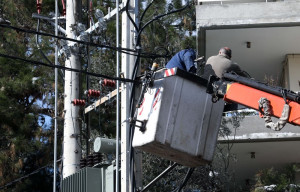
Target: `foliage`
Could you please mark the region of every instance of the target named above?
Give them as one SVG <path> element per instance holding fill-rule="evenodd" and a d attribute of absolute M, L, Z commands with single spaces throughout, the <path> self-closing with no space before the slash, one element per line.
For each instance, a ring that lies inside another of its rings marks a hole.
<path fill-rule="evenodd" d="M 298 191 L 300 188 L 299 186 L 294 186 L 290 184 L 295 184 L 295 174 L 298 167 L 296 164 L 291 164 L 279 169 L 277 169 L 273 167 L 266 169 L 260 170 L 255 176 L 256 183 L 253 190 L 251 191 L 260 191 L 260 190 L 265 191 L 276 191 L 274 192 L 281 191 L 287 191 L 285 190 L 292 191 Z M 264 186 L 269 186 L 269 190 Z"/>
<path fill-rule="evenodd" d="M 116 116 L 116 105 L 115 98 L 110 98 L 108 102 L 98 107 L 87 115 L 84 116 L 81 138 L 82 142 L 82 148 L 84 156 L 88 149 L 91 154 L 94 140 L 97 137 L 115 138 Z M 82 60 L 82 69 L 93 73 L 102 74 L 113 77 L 116 77 L 116 51 L 110 49 L 90 46 L 81 46 Z M 90 35 L 90 41 L 101 45 L 105 45 L 113 47 L 116 47 L 116 21 L 112 19 L 112 20 L 106 22 L 107 26 L 106 29 L 99 29 Z M 81 86 L 82 92 L 81 97 L 86 99 L 88 101 L 88 105 L 98 100 L 100 98 L 87 98 L 83 91 L 91 89 L 99 90 L 101 93 L 101 97 L 105 97 L 116 88 L 114 87 L 106 87 L 100 84 L 104 79 L 96 77 L 82 75 L 83 80 Z M 83 0 L 83 10 L 89 10 L 89 12 L 83 12 L 83 17 L 82 22 L 93 20 L 96 24 L 97 19 L 94 15 L 95 9 L 100 9 L 105 15 L 108 14 L 108 10 L 115 7 L 115 4 L 110 1 L 94 1 L 90 4 Z M 87 144 L 89 144 L 90 148 L 86 148 Z M 92 6 L 92 8 L 87 8 L 87 6 Z M 88 23 L 86 27 L 90 27 Z"/>
<path fill-rule="evenodd" d="M 193 173 L 191 178 L 189 179 L 187 184 L 184 188 L 184 191 L 200 190 L 207 191 L 220 191 L 216 177 L 212 173 L 212 167 L 209 165 L 205 165 L 196 168 Z M 144 186 L 146 185 L 173 163 L 173 162 L 152 155 L 147 153 L 143 153 L 143 182 Z M 176 189 L 181 185 L 188 170 L 188 167 L 183 166 L 179 165 L 176 167 L 165 176 L 160 179 L 157 183 L 148 190 L 151 191 L 158 191 L 156 192 L 165 191 L 177 191 Z M 152 168 L 155 167 L 155 169 Z"/>
<path fill-rule="evenodd" d="M 142 50 L 146 52 L 152 52 L 163 55 L 169 53 L 169 58 L 158 58 L 142 59 L 141 64 L 142 68 L 150 68 L 153 62 L 157 62 L 162 68 L 167 63 L 171 56 L 182 49 L 189 48 L 196 48 L 196 38 L 193 32 L 195 29 L 195 11 L 192 6 L 180 12 L 168 15 L 163 17 L 156 21 L 151 23 L 144 31 L 141 35 L 141 42 Z M 180 0 L 174 1 L 154 1 L 154 2 L 145 13 L 143 18 L 140 22 L 142 27 L 149 22 L 157 16 L 169 12 L 182 8 L 184 6 Z M 152 1 L 146 0 L 141 1 L 140 11 L 140 15 L 144 14 L 145 9 L 150 3 Z"/>
<path fill-rule="evenodd" d="M 51 191 L 53 170 L 50 165 L 53 155 L 53 134 L 51 118 L 53 117 L 53 96 L 54 92 L 53 81 L 53 73 L 49 73 L 49 68 L 38 66 L 34 66 L 23 62 L 0 57 L 0 130 L 1 134 L 0 139 L 0 186 L 1 191 Z M 37 49 L 35 41 L 36 37 L 32 35 L 9 29 L 0 28 L 0 53 L 24 58 L 46 62 L 44 58 Z M 9 20 L 13 26 L 36 30 L 31 27 L 35 26 L 36 21 L 32 20 L 31 15 L 35 11 L 35 2 L 31 1 L 13 1 L 3 0 L 1 4 L 5 18 Z M 54 58 L 50 56 L 53 52 L 49 42 L 49 38 L 44 38 L 40 40 L 41 50 L 48 54 L 50 60 Z M 34 175 L 26 177 L 28 174 L 43 166 L 47 166 Z M 52 2 L 45 0 L 44 11 L 54 8 L 46 5 Z M 1 187 L 8 183 L 6 189 Z"/>
<path fill-rule="evenodd" d="M 49 68 L 31 65 L 22 62 L 0 57 L 0 130 L 1 134 L 0 139 L 0 187 L 33 172 L 41 167 L 52 164 L 53 150 L 53 122 L 54 112 L 53 108 L 54 96 L 54 75 Z M 189 8 L 182 12 L 164 17 L 150 24 L 141 35 L 141 45 L 144 52 L 164 54 L 169 53 L 173 54 L 186 46 L 195 48 L 195 37 L 193 33 L 195 26 L 194 20 L 195 16 L 194 10 Z M 0 53 L 48 63 L 54 63 L 54 52 L 53 48 L 56 42 L 53 38 L 33 35 L 0 27 Z M 83 117 L 81 140 L 98 136 L 115 137 L 115 101 L 113 99 L 87 117 Z M 116 52 L 108 49 L 83 46 L 79 46 L 83 70 L 112 76 L 116 74 L 115 60 Z M 36 30 L 37 20 L 31 17 L 32 13 L 36 12 L 36 2 L 27 0 L 16 1 L 2 0 L 0 5 L 1 13 L 3 12 L 6 19 L 10 20 L 12 26 L 20 27 L 25 29 Z M 24 178 L 8 186 L 5 191 L 51 191 L 53 169 L 49 166 L 30 176 Z M 156 16 L 183 7 L 181 0 L 174 1 L 154 1 L 153 5 L 146 14 L 142 23 L 145 24 Z M 115 21 L 111 20 L 107 24 L 107 30 L 97 30 L 89 39 L 95 43 L 116 46 L 115 27 Z M 89 88 L 100 89 L 99 78 L 81 76 L 81 97 L 87 99 L 83 92 Z M 109 1 L 99 1 L 93 0 L 93 10 L 99 8 L 106 14 L 109 6 L 114 8 L 115 4 Z M 50 0 L 43 0 L 42 14 L 50 16 L 54 9 L 54 3 Z M 83 5 L 83 23 L 87 23 L 92 18 L 96 22 L 96 18 L 87 12 L 88 1 L 84 0 Z M 46 22 L 40 20 L 39 31 L 53 33 L 54 29 Z M 63 94 L 60 94 L 58 104 L 59 116 L 63 118 Z M 145 68 L 150 67 L 155 58 L 143 58 L 141 64 Z M 178 175 L 174 174 L 170 181 L 169 189 L 174 188 Z M 59 147 L 62 140 L 62 121 L 59 121 L 58 131 L 59 135 Z M 63 93 L 63 73 L 60 72 L 59 93 Z M 103 96 L 109 93 L 112 89 L 101 87 Z M 187 169 L 179 168 L 176 172 L 181 174 L 180 178 L 182 178 Z M 158 60 L 163 67 L 167 59 Z M 63 65 L 65 57 L 60 57 L 59 62 Z M 139 2 L 147 4 L 151 1 L 145 0 Z M 91 133 L 86 132 L 89 124 Z M 161 168 L 169 164 L 164 162 Z M 89 100 L 90 104 L 96 100 Z M 82 144 L 83 150 L 87 147 Z M 58 9 L 62 12 L 62 6 Z M 143 11 L 143 5 L 140 10 Z"/>
<path fill-rule="evenodd" d="M 231 191 L 234 186 L 234 191 L 238 191 L 239 186 L 236 186 L 235 180 L 234 169 L 231 167 L 234 167 L 234 163 L 237 162 L 237 158 L 235 154 L 231 150 L 234 144 L 229 140 L 229 136 L 235 136 L 237 130 L 240 126 L 240 122 L 244 119 L 245 115 L 244 113 L 233 111 L 234 112 L 227 113 L 227 115 L 222 118 L 221 124 L 219 132 L 219 138 L 224 138 L 224 143 L 217 143 L 216 149 L 214 157 L 212 164 L 213 168 L 213 172 L 215 173 L 218 186 L 222 191 Z"/>

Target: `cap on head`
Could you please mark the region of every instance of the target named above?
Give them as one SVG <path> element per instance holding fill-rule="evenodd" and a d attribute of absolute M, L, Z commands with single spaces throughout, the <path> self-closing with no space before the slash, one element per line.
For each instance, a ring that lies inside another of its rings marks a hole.
<path fill-rule="evenodd" d="M 224 47 L 220 49 L 219 54 L 222 55 L 223 55 L 229 59 L 231 59 L 232 53 L 231 49 L 227 47 Z"/>

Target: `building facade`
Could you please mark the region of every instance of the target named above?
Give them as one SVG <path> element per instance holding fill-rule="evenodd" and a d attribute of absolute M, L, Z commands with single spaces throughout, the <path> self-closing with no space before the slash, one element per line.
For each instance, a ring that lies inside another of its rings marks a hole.
<path fill-rule="evenodd" d="M 227 46 L 231 48 L 233 52 L 232 60 L 236 62 L 252 77 L 257 80 L 298 92 L 300 91 L 300 40 L 299 36 L 300 32 L 300 0 L 288 0 L 274 1 L 264 0 L 225 1 L 195 0 L 196 8 L 197 40 L 198 54 L 207 58 L 212 55 L 216 55 L 221 47 Z M 232 144 L 231 152 L 236 156 L 235 161 L 231 163 L 231 168 L 235 170 L 236 181 L 241 185 L 245 185 L 254 178 L 254 174 L 259 170 L 272 167 L 282 167 L 291 163 L 300 163 L 300 151 L 296 149 L 300 144 L 300 127 L 291 125 L 286 125 L 281 131 L 277 132 L 265 128 L 263 119 L 259 118 L 257 114 L 251 116 L 247 116 L 241 120 L 240 126 L 236 129 L 232 128 L 232 133 L 226 138 L 219 137 L 219 143 L 226 145 L 228 142 Z"/>

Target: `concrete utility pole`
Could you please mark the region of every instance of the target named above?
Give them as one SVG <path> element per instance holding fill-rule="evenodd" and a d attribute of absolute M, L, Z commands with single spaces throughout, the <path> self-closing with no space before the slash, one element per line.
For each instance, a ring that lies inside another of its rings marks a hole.
<path fill-rule="evenodd" d="M 54 168 L 53 174 L 54 172 L 53 179 L 53 192 L 56 192 L 56 180 L 57 162 L 57 107 L 58 91 L 57 86 L 58 88 L 58 70 L 59 69 L 55 68 L 55 114 L 54 125 L 54 155 L 53 170 Z M 55 0 L 55 35 L 58 36 L 58 0 Z M 55 50 L 55 65 L 58 65 L 58 46 L 56 43 Z"/>
<path fill-rule="evenodd" d="M 131 178 L 129 176 L 130 171 L 129 166 L 130 162 L 129 155 L 130 148 L 129 147 L 129 132 L 130 126 L 128 120 L 130 116 L 130 109 L 129 105 L 132 83 L 122 83 L 121 106 L 121 192 L 127 192 L 131 191 Z M 123 48 L 127 48 L 134 49 L 134 40 L 133 38 L 135 34 L 134 32 L 135 30 L 127 15 L 125 11 L 122 14 L 122 42 L 121 44 Z M 124 73 L 125 78 L 131 78 L 135 61 L 134 58 L 136 57 L 126 54 L 122 54 L 122 61 L 121 72 Z M 131 0 L 129 4 L 129 11 L 132 17 L 135 21 L 135 14 L 134 9 L 137 5 L 137 0 Z"/>
<path fill-rule="evenodd" d="M 80 168 L 79 163 L 81 156 L 81 151 L 79 135 L 80 132 L 79 127 L 80 120 L 79 119 L 79 106 L 72 106 L 72 99 L 79 99 L 79 73 L 75 72 L 65 71 L 65 86 L 64 91 L 65 95 L 64 102 L 64 110 L 65 114 L 64 121 L 64 129 L 63 152 L 63 179 L 74 173 Z M 78 1 L 76 0 L 66 0 L 66 35 L 68 38 L 72 38 L 76 39 L 76 30 L 73 28 L 74 24 L 77 24 L 78 15 L 77 11 Z M 80 69 L 80 63 L 78 55 L 78 46 L 74 45 L 76 46 L 71 47 L 71 55 L 65 62 L 65 67 L 76 69 Z"/>
<path fill-rule="evenodd" d="M 116 144 L 117 142 L 116 149 L 116 167 L 115 186 L 115 192 L 119 192 L 120 190 L 119 183 L 120 185 L 119 178 L 119 156 L 120 152 L 119 147 L 120 129 L 119 123 L 120 121 L 120 117 L 119 102 L 120 98 L 119 89 L 119 81 L 116 81 L 117 94 L 116 99 Z M 116 10 L 117 8 L 116 17 L 116 45 L 118 48 L 120 43 L 119 40 L 119 0 L 117 0 L 116 3 Z M 119 58 L 120 54 L 118 50 L 116 53 L 116 76 L 119 77 L 120 73 L 119 68 L 120 63 Z"/>

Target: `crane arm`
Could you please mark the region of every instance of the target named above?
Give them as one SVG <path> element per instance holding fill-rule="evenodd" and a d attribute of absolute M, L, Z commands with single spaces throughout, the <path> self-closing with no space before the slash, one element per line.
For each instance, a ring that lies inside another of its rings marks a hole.
<path fill-rule="evenodd" d="M 227 84 L 227 88 L 226 93 L 224 96 L 224 101 L 229 102 L 241 104 L 253 109 L 260 111 L 260 109 L 259 102 L 261 98 L 267 98 L 267 100 L 269 100 L 272 116 L 274 116 L 280 118 L 285 105 L 286 103 L 290 108 L 287 121 L 292 124 L 299 125 L 300 125 L 300 104 L 294 101 L 287 100 L 287 104 L 285 101 L 283 97 L 277 96 L 273 94 L 269 93 L 238 83 L 234 82 L 234 83 Z"/>
<path fill-rule="evenodd" d="M 212 94 L 216 97 L 220 98 L 221 96 L 226 102 L 233 103 L 237 103 L 259 111 L 263 114 L 267 113 L 271 116 L 277 117 L 290 123 L 296 125 L 300 125 L 300 94 L 295 92 L 278 87 L 270 86 L 252 79 L 247 78 L 239 76 L 235 74 L 229 73 L 224 74 L 224 79 L 221 80 L 215 77 L 211 76 L 208 83 L 208 87 L 207 92 Z M 267 101 L 268 109 L 261 107 L 266 104 L 261 102 L 263 101 Z"/>

